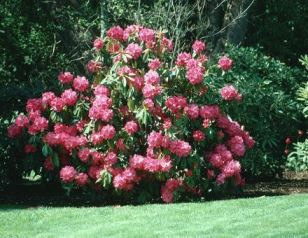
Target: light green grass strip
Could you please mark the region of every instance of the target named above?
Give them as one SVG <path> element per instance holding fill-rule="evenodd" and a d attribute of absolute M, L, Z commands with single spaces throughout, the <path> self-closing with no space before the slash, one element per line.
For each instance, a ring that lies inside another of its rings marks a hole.
<path fill-rule="evenodd" d="M 308 237 L 308 194 L 273 197 L 264 197 L 249 199 L 242 199 L 197 203 L 187 203 L 167 205 L 149 205 L 139 206 L 72 208 L 68 207 L 60 208 L 45 207 L 33 208 L 27 208 L 4 206 L 0 206 L 0 238 L 29 238 L 41 238 L 62 237 L 69 238 L 82 237 L 100 238 L 109 237 L 124 238 L 155 237 L 159 238 L 166 237 L 170 238 L 183 237 L 265 237 Z"/>

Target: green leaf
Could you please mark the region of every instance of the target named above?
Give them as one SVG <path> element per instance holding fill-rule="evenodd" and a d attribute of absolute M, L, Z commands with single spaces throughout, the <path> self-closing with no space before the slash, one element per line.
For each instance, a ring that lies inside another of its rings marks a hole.
<path fill-rule="evenodd" d="M 42 154 L 46 157 L 49 155 L 51 155 L 52 151 L 51 147 L 49 145 L 45 144 L 44 145 L 42 148 Z"/>
<path fill-rule="evenodd" d="M 59 157 L 57 153 L 53 153 L 52 158 L 52 162 L 55 167 L 59 167 L 60 165 L 59 161 Z"/>

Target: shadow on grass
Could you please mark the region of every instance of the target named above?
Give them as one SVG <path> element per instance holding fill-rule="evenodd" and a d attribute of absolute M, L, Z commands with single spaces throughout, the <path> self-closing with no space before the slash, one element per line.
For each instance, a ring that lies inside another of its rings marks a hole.
<path fill-rule="evenodd" d="M 35 184 L 21 184 L 19 185 L 12 186 L 4 191 L 1 191 L 2 196 L 0 198 L 0 211 L 9 211 L 19 209 L 34 209 L 38 207 L 90 207 L 115 206 L 134 205 L 140 205 L 140 203 L 135 203 L 131 200 L 122 200 L 117 197 L 112 196 L 108 197 L 100 195 L 92 196 L 92 197 L 81 195 L 77 193 L 72 193 L 71 196 L 67 196 L 61 188 L 60 186 Z M 257 184 L 249 184 L 249 190 L 239 191 L 231 195 L 217 194 L 202 200 L 202 201 L 207 202 L 218 200 L 225 200 L 243 198 L 249 198 L 267 196 L 273 196 L 286 195 L 287 193 L 280 191 L 260 188 Z M 158 204 L 162 202 L 159 200 L 150 202 L 153 204 Z M 192 201 L 197 203 L 200 199 L 196 200 L 186 200 L 183 202 L 188 202 Z"/>

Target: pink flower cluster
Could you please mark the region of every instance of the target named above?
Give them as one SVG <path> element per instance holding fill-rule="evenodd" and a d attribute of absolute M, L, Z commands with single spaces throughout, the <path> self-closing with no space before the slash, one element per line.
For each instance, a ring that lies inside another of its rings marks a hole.
<path fill-rule="evenodd" d="M 218 67 L 225 71 L 227 71 L 231 69 L 232 67 L 233 61 L 229 58 L 226 56 L 224 56 L 220 58 L 218 62 Z"/>
<path fill-rule="evenodd" d="M 15 121 L 8 129 L 8 135 L 13 138 L 22 135 L 30 135 L 30 140 L 22 144 L 26 159 L 36 159 L 38 154 L 42 157 L 41 165 L 47 173 L 60 179 L 64 187 L 110 192 L 112 188 L 117 190 L 130 191 L 134 189 L 133 195 L 142 191 L 153 182 L 153 195 L 160 191 L 162 200 L 168 203 L 174 201 L 181 194 L 197 196 L 205 195 L 204 186 L 217 186 L 230 180 L 239 185 L 243 185 L 240 160 L 255 143 L 251 136 L 241 126 L 222 111 L 219 105 L 211 104 L 212 95 L 207 95 L 216 91 L 206 83 L 207 70 L 212 70 L 205 54 L 206 44 L 198 39 L 192 46 L 192 53 L 184 52 L 178 54 L 174 68 L 170 57 L 174 45 L 163 33 L 138 25 L 131 25 L 124 29 L 119 26 L 112 27 L 106 33 L 106 37 L 94 39 L 91 52 L 96 56 L 86 64 L 90 77 L 76 76 L 69 72 L 62 72 L 57 76 L 63 90 L 59 96 L 50 91 L 44 92 L 40 98 L 28 99 L 26 107 L 26 114 L 18 116 Z M 227 85 L 220 90 L 220 96 L 226 101 L 241 100 L 241 94 L 231 85 Z M 225 56 L 218 61 L 218 67 L 223 71 L 231 70 L 232 60 Z"/>
<path fill-rule="evenodd" d="M 169 172 L 172 167 L 172 162 L 170 158 L 170 156 L 165 156 L 164 158 L 160 159 L 148 157 L 144 157 L 140 155 L 135 155 L 130 159 L 129 163 L 131 168 L 133 168 L 136 170 L 147 171 L 152 173 L 159 172 Z"/>
<path fill-rule="evenodd" d="M 182 186 L 183 182 L 182 180 L 177 180 L 172 178 L 168 180 L 164 186 L 162 186 L 161 192 L 162 196 L 162 200 L 167 203 L 171 203 L 173 201 L 174 193 L 178 188 Z"/>
<path fill-rule="evenodd" d="M 111 140 L 115 136 L 116 132 L 115 128 L 111 125 L 106 125 L 101 128 L 100 131 L 92 133 L 91 138 L 93 144 L 96 145 L 101 143 L 105 140 Z"/>
<path fill-rule="evenodd" d="M 101 120 L 105 122 L 109 122 L 113 117 L 113 110 L 109 108 L 112 106 L 112 99 L 108 97 L 109 93 L 109 89 L 104 86 L 100 85 L 95 88 L 94 95 L 95 93 L 95 98 L 90 109 L 89 110 L 89 118 L 97 120 Z"/>
<path fill-rule="evenodd" d="M 240 94 L 239 93 L 234 87 L 235 86 L 229 85 L 227 85 L 223 87 L 220 92 L 223 99 L 227 101 L 235 100 L 240 101 L 242 99 L 242 95 Z"/>
<path fill-rule="evenodd" d="M 138 131 L 138 124 L 134 121 L 130 121 L 126 123 L 124 127 L 125 131 L 130 135 L 132 135 Z"/>
<path fill-rule="evenodd" d="M 193 85 L 200 84 L 203 80 L 205 72 L 205 69 L 203 65 L 207 60 L 206 56 L 201 54 L 206 48 L 205 43 L 204 43 L 200 41 L 195 41 L 192 47 L 194 51 L 199 57 L 195 59 L 190 53 L 183 52 L 179 54 L 177 58 L 176 65 L 181 68 L 184 67 L 186 68 L 186 77 L 191 84 Z"/>
<path fill-rule="evenodd" d="M 49 132 L 45 135 L 43 139 L 45 143 L 49 144 L 51 146 L 55 146 L 59 145 L 61 146 L 67 151 L 71 152 L 72 150 L 85 145 L 89 142 L 85 136 L 77 136 L 77 131 L 76 127 L 72 126 L 68 126 L 61 124 L 57 124 L 54 126 L 54 130 L 53 132 Z"/>
<path fill-rule="evenodd" d="M 193 43 L 192 47 L 193 51 L 197 53 L 198 54 L 202 53 L 206 48 L 206 46 L 204 42 L 197 40 Z"/>
<path fill-rule="evenodd" d="M 179 112 L 183 109 L 184 109 L 187 104 L 187 99 L 183 96 L 175 96 L 168 98 L 165 103 L 166 107 L 174 114 L 180 113 Z"/>
<path fill-rule="evenodd" d="M 69 183 L 74 181 L 75 180 L 77 185 L 81 187 L 87 184 L 88 180 L 88 175 L 84 173 L 77 173 L 77 172 L 74 167 L 70 166 L 64 166 L 60 171 L 60 177 L 63 183 Z"/>
<path fill-rule="evenodd" d="M 113 185 L 116 189 L 125 190 L 127 191 L 132 189 L 135 183 L 138 183 L 140 179 L 141 178 L 137 176 L 136 171 L 132 168 L 127 168 L 122 172 L 115 176 L 113 180 Z"/>

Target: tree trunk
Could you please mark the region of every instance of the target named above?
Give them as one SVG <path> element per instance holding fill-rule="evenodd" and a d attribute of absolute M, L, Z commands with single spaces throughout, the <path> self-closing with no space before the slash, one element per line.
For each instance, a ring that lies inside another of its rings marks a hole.
<path fill-rule="evenodd" d="M 223 23 L 221 29 L 221 34 L 215 48 L 215 52 L 222 51 L 224 48 L 226 42 L 229 42 L 233 44 L 238 45 L 244 40 L 247 30 L 250 12 L 255 0 L 230 0 L 227 4 L 223 19 Z"/>

